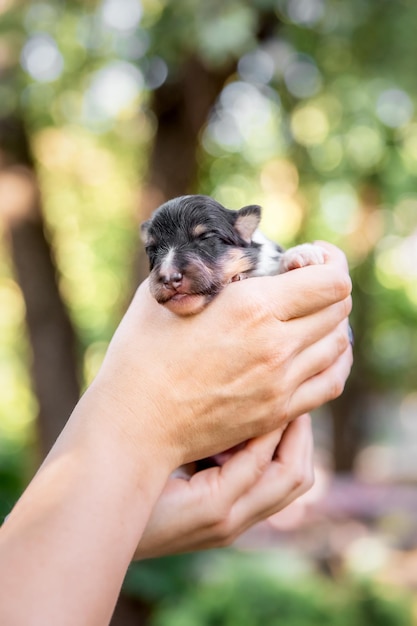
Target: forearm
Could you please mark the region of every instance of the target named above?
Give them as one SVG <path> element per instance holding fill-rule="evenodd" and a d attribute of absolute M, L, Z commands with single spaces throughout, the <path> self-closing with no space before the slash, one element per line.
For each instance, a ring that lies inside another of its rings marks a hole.
<path fill-rule="evenodd" d="M 31 626 L 48 624 L 101 626 L 109 621 L 127 568 L 154 504 L 166 481 L 168 469 L 162 460 L 157 459 L 155 448 L 145 430 L 142 448 L 137 440 L 134 447 L 111 422 L 108 415 L 102 415 L 97 411 L 96 400 L 87 393 L 78 406 L 53 450 L 0 531 L 0 623 L 4 626 Z M 95 408 L 90 404 L 93 399 Z"/>

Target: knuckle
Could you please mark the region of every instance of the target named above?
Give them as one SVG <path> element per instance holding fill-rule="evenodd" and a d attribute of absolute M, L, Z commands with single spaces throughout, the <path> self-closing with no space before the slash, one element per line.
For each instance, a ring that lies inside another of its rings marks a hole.
<path fill-rule="evenodd" d="M 290 413 L 290 398 L 288 397 L 285 403 L 280 395 L 276 400 L 273 412 L 271 416 L 271 421 L 269 431 L 277 427 L 277 419 L 279 416 L 279 425 L 287 425 L 291 420 L 294 416 Z"/>
<path fill-rule="evenodd" d="M 291 479 L 292 489 L 294 490 L 298 490 L 304 486 L 306 480 L 306 476 L 304 468 L 300 467 L 295 467 L 292 471 Z"/>
<path fill-rule="evenodd" d="M 267 346 L 265 350 L 265 356 L 263 362 L 265 368 L 267 372 L 272 373 L 275 378 L 278 371 L 281 377 L 283 370 L 287 369 L 288 364 L 292 357 L 292 353 L 293 349 L 290 341 L 271 341 L 271 337 L 269 334 Z"/>
<path fill-rule="evenodd" d="M 335 375 L 329 387 L 329 399 L 334 399 L 338 397 L 343 393 L 345 385 L 345 377 L 340 374 L 339 375 Z"/>
<path fill-rule="evenodd" d="M 221 548 L 225 548 L 231 546 L 237 538 L 238 534 L 237 533 L 235 534 L 231 534 L 218 540 L 217 545 L 217 546 Z"/>
<path fill-rule="evenodd" d="M 310 491 L 314 485 L 314 484 L 316 481 L 314 474 L 314 472 L 311 472 L 305 484 L 306 486 L 306 491 Z"/>
<path fill-rule="evenodd" d="M 236 536 L 236 532 L 232 522 L 231 516 L 229 514 L 216 524 L 215 535 L 215 540 L 217 545 L 220 546 L 225 547 L 231 544 L 234 540 Z"/>
<path fill-rule="evenodd" d="M 352 282 L 350 277 L 347 272 L 339 272 L 334 282 L 334 291 L 336 296 L 340 299 L 345 299 L 349 297 L 351 293 L 352 289 Z"/>
<path fill-rule="evenodd" d="M 344 317 L 348 317 L 352 310 L 352 297 L 353 296 L 349 295 L 347 297 L 343 299 L 341 303 L 342 307 L 342 310 Z"/>
<path fill-rule="evenodd" d="M 222 528 L 225 524 L 230 515 L 230 507 L 227 503 L 222 506 L 217 506 L 212 508 L 210 513 L 207 519 L 207 523 L 217 531 L 218 528 Z"/>
<path fill-rule="evenodd" d="M 257 454 L 257 463 L 253 471 L 254 480 L 255 484 L 259 478 L 260 479 L 264 473 L 266 469 L 270 464 L 272 459 L 272 455 L 270 450 L 263 450 L 262 452 Z"/>
<path fill-rule="evenodd" d="M 307 468 L 301 465 L 297 465 L 292 468 L 291 475 L 291 485 L 293 490 L 304 493 L 312 487 L 314 483 L 314 472 L 312 467 Z"/>
<path fill-rule="evenodd" d="M 306 474 L 306 478 L 303 485 L 304 489 L 304 493 L 308 491 L 314 486 L 315 480 L 314 470 L 313 465 Z"/>
<path fill-rule="evenodd" d="M 336 344 L 337 354 L 339 355 L 343 353 L 345 351 L 349 344 L 349 337 L 345 325 L 342 325 L 344 326 L 338 328 L 336 335 Z"/>

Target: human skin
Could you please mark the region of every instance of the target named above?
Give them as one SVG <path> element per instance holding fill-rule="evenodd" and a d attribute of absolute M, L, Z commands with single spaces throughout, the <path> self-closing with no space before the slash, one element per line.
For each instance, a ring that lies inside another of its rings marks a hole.
<path fill-rule="evenodd" d="M 0 623 L 5 626 L 57 624 L 100 626 L 109 622 L 127 567 L 136 551 L 137 558 L 223 544 L 250 525 L 291 502 L 311 481 L 311 435 L 308 418 L 294 419 L 341 394 L 353 360 L 347 332 L 351 285 L 343 254 L 327 244 L 328 258 L 325 265 L 308 267 L 276 277 L 256 278 L 230 285 L 201 314 L 186 319 L 175 316 L 152 300 L 146 282 L 141 286 L 115 334 L 98 375 L 75 408 L 63 432 L 0 531 Z M 203 472 L 172 493 L 172 471 L 182 464 L 211 455 L 250 439 L 245 449 L 231 458 L 217 473 Z M 302 455 L 304 449 L 306 463 L 290 463 L 291 454 Z M 190 504 L 204 499 L 206 508 L 203 514 Z M 165 515 L 169 501 L 171 514 Z"/>
<path fill-rule="evenodd" d="M 137 560 L 170 554 L 228 546 L 246 530 L 255 524 L 279 512 L 308 490 L 314 482 L 313 451 L 313 440 L 310 415 L 306 414 L 295 419 L 285 428 L 280 428 L 268 434 L 248 442 L 244 449 L 238 451 L 220 467 L 213 467 L 196 473 L 188 480 L 174 476 L 170 477 L 151 515 L 135 554 Z"/>

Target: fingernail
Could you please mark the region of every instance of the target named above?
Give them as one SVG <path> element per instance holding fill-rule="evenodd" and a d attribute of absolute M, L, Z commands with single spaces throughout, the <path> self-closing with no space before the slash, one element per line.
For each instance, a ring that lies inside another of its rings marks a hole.
<path fill-rule="evenodd" d="M 350 325 L 348 327 L 348 333 L 349 341 L 352 347 L 354 346 L 354 336 L 353 331 Z"/>

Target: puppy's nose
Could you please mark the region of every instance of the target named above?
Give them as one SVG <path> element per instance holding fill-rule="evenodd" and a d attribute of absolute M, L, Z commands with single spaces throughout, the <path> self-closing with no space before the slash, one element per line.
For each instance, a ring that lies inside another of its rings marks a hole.
<path fill-rule="evenodd" d="M 161 274 L 160 279 L 164 286 L 167 287 L 178 288 L 181 284 L 183 276 L 182 273 L 178 272 L 173 272 L 169 274 Z"/>

